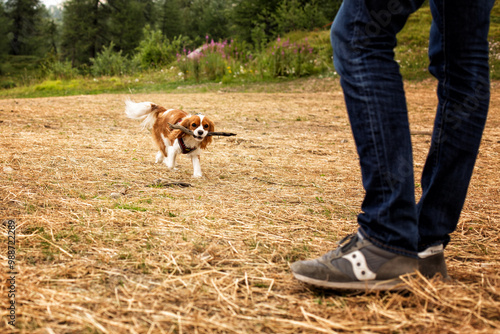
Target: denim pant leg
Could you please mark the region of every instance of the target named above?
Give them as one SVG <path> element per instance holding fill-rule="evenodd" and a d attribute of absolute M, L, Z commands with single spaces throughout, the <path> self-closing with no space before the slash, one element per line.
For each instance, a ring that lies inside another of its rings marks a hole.
<path fill-rule="evenodd" d="M 482 135 L 488 110 L 490 93 L 487 38 L 489 27 L 490 13 L 495 0 L 431 0 L 430 4 L 433 17 L 429 48 L 430 65 L 429 70 L 438 80 L 438 96 L 439 100 L 431 145 L 424 169 L 421 182 L 423 193 L 417 207 L 419 219 L 419 251 L 429 246 L 442 243 L 446 245 L 449 241 L 449 234 L 455 230 L 463 207 Z"/>
<path fill-rule="evenodd" d="M 360 161 L 363 185 L 366 192 L 362 205 L 362 212 L 358 217 L 360 232 L 374 243 L 387 250 L 406 255 L 416 257 L 418 241 L 418 229 L 417 210 L 415 200 L 412 150 L 405 95 L 398 64 L 394 59 L 394 48 L 396 44 L 396 35 L 403 27 L 409 15 L 420 7 L 424 0 L 344 0 L 332 26 L 331 35 L 335 67 L 340 76 L 350 122 Z"/>

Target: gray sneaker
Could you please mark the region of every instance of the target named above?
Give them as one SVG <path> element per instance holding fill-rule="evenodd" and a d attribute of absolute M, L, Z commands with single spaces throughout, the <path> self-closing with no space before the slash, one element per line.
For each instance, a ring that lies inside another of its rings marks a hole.
<path fill-rule="evenodd" d="M 446 281 L 450 279 L 447 273 L 447 267 L 445 262 L 444 253 L 444 249 L 442 244 L 430 247 L 423 251 L 418 254 L 419 258 L 418 263 L 418 269 L 422 275 L 428 278 L 432 278 L 437 275 L 441 275 L 442 279 Z"/>
<path fill-rule="evenodd" d="M 414 273 L 418 268 L 419 260 L 409 257 L 395 254 L 384 250 L 376 246 L 366 239 L 362 239 L 357 233 L 340 240 L 338 248 L 327 253 L 318 259 L 294 262 L 291 266 L 291 270 L 296 279 L 318 287 L 334 289 L 375 290 L 401 290 L 406 288 L 399 276 Z"/>

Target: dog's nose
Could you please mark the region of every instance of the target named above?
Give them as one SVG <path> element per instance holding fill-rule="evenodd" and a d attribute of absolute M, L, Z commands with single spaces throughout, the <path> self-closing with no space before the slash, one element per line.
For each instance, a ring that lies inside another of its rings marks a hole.
<path fill-rule="evenodd" d="M 201 135 L 199 136 L 203 135 L 204 131 L 202 130 L 198 130 L 198 135 Z"/>

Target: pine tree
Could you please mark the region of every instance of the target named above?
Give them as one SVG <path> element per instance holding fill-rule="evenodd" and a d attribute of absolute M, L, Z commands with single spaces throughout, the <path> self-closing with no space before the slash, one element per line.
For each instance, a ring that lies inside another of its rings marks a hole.
<path fill-rule="evenodd" d="M 115 49 L 122 50 L 126 54 L 131 54 L 139 44 L 143 36 L 142 32 L 145 25 L 151 21 L 153 6 L 152 0 L 145 0 L 141 1 L 135 0 L 108 0 L 106 4 L 106 9 L 107 23 L 109 38 L 115 45 Z"/>
<path fill-rule="evenodd" d="M 171 40 L 173 37 L 185 34 L 184 20 L 182 19 L 182 15 L 181 4 L 179 0 L 162 0 L 158 2 L 158 11 L 159 13 L 156 28 L 160 30 L 164 36 Z"/>
<path fill-rule="evenodd" d="M 283 0 L 276 12 L 274 16 L 278 27 L 277 30 L 281 34 L 296 30 L 312 30 L 312 29 L 324 26 L 328 21 L 325 17 L 316 0 L 310 1 L 305 1 L 302 3 L 298 0 Z"/>
<path fill-rule="evenodd" d="M 103 6 L 100 0 L 69 0 L 64 3 L 62 34 L 62 51 L 64 56 L 71 61 L 72 65 L 76 66 L 90 63 L 90 58 L 95 58 L 103 45 L 110 44 L 106 37 L 106 28 L 104 23 L 103 10 Z"/>
<path fill-rule="evenodd" d="M 256 28 L 262 31 L 266 36 L 275 37 L 276 25 L 274 15 L 278 6 L 282 0 L 240 0 L 234 8 L 232 16 L 233 26 L 234 33 L 240 36 L 244 40 L 252 43 L 252 30 L 254 33 Z"/>
<path fill-rule="evenodd" d="M 227 0 L 194 0 L 190 8 L 192 14 L 191 29 L 196 35 L 192 37 L 199 37 L 204 39 L 207 34 L 214 40 L 224 39 L 229 37 L 228 24 L 229 24 L 228 15 L 231 3 Z"/>
<path fill-rule="evenodd" d="M 7 54 L 8 54 L 9 50 L 8 30 L 10 25 L 10 21 L 5 10 L 4 5 L 0 0 L 0 59 Z"/>
<path fill-rule="evenodd" d="M 6 3 L 6 10 L 7 16 L 10 20 L 9 33 L 10 53 L 14 55 L 39 55 L 44 52 L 45 42 L 43 36 L 43 24 L 48 15 L 46 10 L 39 0 L 8 0 Z"/>
<path fill-rule="evenodd" d="M 50 52 L 57 56 L 58 54 L 59 32 L 58 26 L 57 25 L 53 19 L 49 19 L 45 25 L 44 34 L 45 35 L 47 39 L 46 39 L 49 51 Z"/>

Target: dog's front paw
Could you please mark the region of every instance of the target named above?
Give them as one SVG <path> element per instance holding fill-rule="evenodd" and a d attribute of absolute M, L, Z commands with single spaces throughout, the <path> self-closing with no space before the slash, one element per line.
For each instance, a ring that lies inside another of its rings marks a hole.
<path fill-rule="evenodd" d="M 168 170 L 173 171 L 178 171 L 179 169 L 176 165 L 172 166 L 170 166 L 166 164 L 165 165 L 167 166 Z"/>
<path fill-rule="evenodd" d="M 158 152 L 156 155 L 155 163 L 161 163 L 163 162 L 165 157 L 164 156 L 161 152 Z"/>
<path fill-rule="evenodd" d="M 200 173 L 195 173 L 194 175 L 193 173 L 193 178 L 201 178 L 202 176 L 202 174 Z"/>

